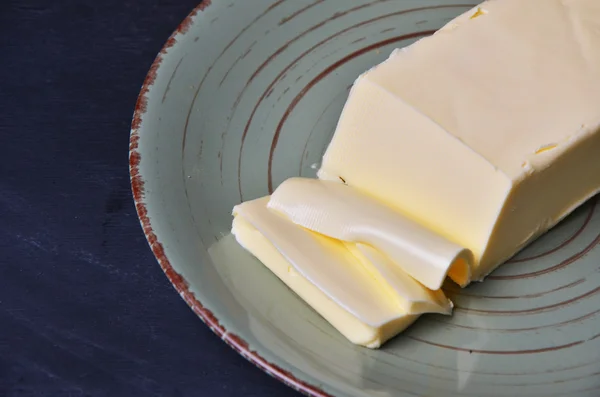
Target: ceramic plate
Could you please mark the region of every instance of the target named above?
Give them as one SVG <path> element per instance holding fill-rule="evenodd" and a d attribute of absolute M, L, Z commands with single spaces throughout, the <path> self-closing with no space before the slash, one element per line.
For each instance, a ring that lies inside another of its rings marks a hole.
<path fill-rule="evenodd" d="M 430 34 L 474 3 L 457 4 L 454 0 L 215 0 L 203 2 L 181 25 L 158 56 L 143 85 L 133 121 L 130 148 L 131 178 L 137 209 L 149 243 L 166 274 L 187 303 L 223 340 L 252 362 L 294 388 L 312 396 L 599 396 L 600 388 L 600 213 L 593 199 L 482 282 L 463 290 L 450 287 L 447 292 L 456 305 L 453 317 L 425 315 L 414 326 L 376 352 L 351 345 L 228 236 L 234 204 L 267 194 L 286 178 L 300 175 L 314 178 L 315 167 L 327 146 L 353 80 L 362 72 L 385 59 L 391 51 Z"/>

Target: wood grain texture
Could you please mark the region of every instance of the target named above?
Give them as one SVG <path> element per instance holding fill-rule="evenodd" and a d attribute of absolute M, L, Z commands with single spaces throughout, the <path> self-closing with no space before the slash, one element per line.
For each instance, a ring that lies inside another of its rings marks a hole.
<path fill-rule="evenodd" d="M 115 1 L 70 0 L 58 3 L 39 0 L 4 0 L 0 5 L 0 45 L 2 53 L 0 88 L 0 290 L 0 396 L 289 396 L 297 393 L 259 371 L 223 343 L 191 312 L 171 287 L 152 254 L 141 231 L 131 197 L 127 152 L 131 115 L 143 78 L 165 40 L 192 8 L 197 5 L 197 0 L 157 0 Z"/>

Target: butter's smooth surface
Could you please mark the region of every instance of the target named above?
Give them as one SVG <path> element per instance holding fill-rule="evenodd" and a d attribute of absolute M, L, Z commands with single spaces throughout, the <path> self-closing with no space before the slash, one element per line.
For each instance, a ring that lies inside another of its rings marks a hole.
<path fill-rule="evenodd" d="M 416 289 L 408 290 L 401 296 L 393 292 L 400 284 L 399 278 L 394 278 L 391 285 L 381 285 L 382 278 L 376 279 L 364 262 L 365 258 L 358 259 L 349 251 L 344 243 L 314 233 L 295 225 L 283 217 L 267 209 L 268 197 L 247 202 L 235 207 L 232 231 L 239 243 L 256 257 L 297 294 L 353 343 L 375 348 L 413 323 L 425 309 L 449 314 L 449 303 L 441 292 L 427 294 Z M 413 300 L 410 291 L 416 291 L 414 305 L 405 301 Z M 410 314 L 404 307 L 412 308 Z"/>
<path fill-rule="evenodd" d="M 348 242 L 367 244 L 389 257 L 391 266 L 396 266 L 431 290 L 439 290 L 448 274 L 460 285 L 465 285 L 470 280 L 469 265 L 473 263 L 472 253 L 444 238 L 352 187 L 333 182 L 303 178 L 290 178 L 281 184 L 272 195 L 267 208 L 280 212 L 296 224 L 313 231 L 332 238 Z"/>
<path fill-rule="evenodd" d="M 497 0 L 486 2 L 451 22 L 439 32 L 391 55 L 389 59 L 361 76 L 352 89 L 332 141 L 324 157 L 319 177 L 334 181 L 343 178 L 348 184 L 368 193 L 449 240 L 472 251 L 476 261 L 472 278 L 480 279 L 537 237 L 556 224 L 578 206 L 600 190 L 600 2 L 593 0 Z"/>

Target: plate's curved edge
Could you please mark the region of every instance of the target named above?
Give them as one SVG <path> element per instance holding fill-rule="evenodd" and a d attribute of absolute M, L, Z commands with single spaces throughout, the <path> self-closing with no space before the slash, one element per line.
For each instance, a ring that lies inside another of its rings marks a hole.
<path fill-rule="evenodd" d="M 255 351 L 251 350 L 247 342 L 237 335 L 228 332 L 220 323 L 218 318 L 200 302 L 190 290 L 189 285 L 183 276 L 175 271 L 166 255 L 162 244 L 153 230 L 144 199 L 144 180 L 140 172 L 141 155 L 138 149 L 143 116 L 146 113 L 150 88 L 155 82 L 158 70 L 168 49 L 176 44 L 178 35 L 185 35 L 198 13 L 203 11 L 211 5 L 212 0 L 203 0 L 181 23 L 169 38 L 155 59 L 146 76 L 136 103 L 131 125 L 129 149 L 129 163 L 130 181 L 135 207 L 144 233 L 151 249 L 165 274 L 182 298 L 209 328 L 225 342 L 242 356 L 262 370 L 296 390 L 309 396 L 318 397 L 334 397 L 317 387 L 299 379 L 290 372 L 267 360 Z"/>

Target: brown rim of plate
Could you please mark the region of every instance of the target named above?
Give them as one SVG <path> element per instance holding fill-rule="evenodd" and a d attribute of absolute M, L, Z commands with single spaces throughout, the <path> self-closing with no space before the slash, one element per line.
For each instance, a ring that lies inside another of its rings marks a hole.
<path fill-rule="evenodd" d="M 211 5 L 212 0 L 204 0 L 183 20 L 167 41 L 155 59 L 146 76 L 137 100 L 131 126 L 129 150 L 129 163 L 131 186 L 136 210 L 146 238 L 158 262 L 169 280 L 190 307 L 212 331 L 231 347 L 249 361 L 270 375 L 296 390 L 309 396 L 322 397 L 333 397 L 315 386 L 298 379 L 290 372 L 268 361 L 255 351 L 251 350 L 247 342 L 240 337 L 227 331 L 220 323 L 218 318 L 200 302 L 190 290 L 188 283 L 180 274 L 175 271 L 165 253 L 162 245 L 153 230 L 144 201 L 144 181 L 139 172 L 139 167 L 141 156 L 138 150 L 139 132 L 143 117 L 146 113 L 148 100 L 147 95 L 150 88 L 156 80 L 157 72 L 168 49 L 176 43 L 176 35 L 185 35 L 193 22 L 193 18 Z"/>

